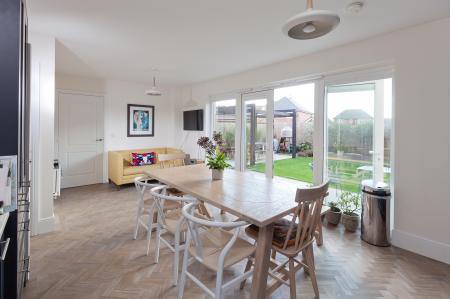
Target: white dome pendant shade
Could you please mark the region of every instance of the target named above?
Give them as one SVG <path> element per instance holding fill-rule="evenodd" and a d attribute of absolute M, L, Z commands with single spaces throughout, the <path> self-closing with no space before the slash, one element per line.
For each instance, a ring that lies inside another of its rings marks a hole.
<path fill-rule="evenodd" d="M 313 0 L 307 0 L 307 8 L 305 12 L 298 14 L 287 20 L 282 29 L 283 33 L 293 39 L 304 40 L 312 39 L 320 37 L 330 32 L 337 27 L 340 22 L 340 18 L 337 14 L 330 11 L 322 10 L 313 10 Z"/>
<path fill-rule="evenodd" d="M 156 87 L 156 80 L 154 76 L 153 78 L 153 85 L 150 89 L 145 91 L 146 96 L 147 95 L 154 96 L 161 96 L 162 94 L 162 92 L 158 89 Z"/>

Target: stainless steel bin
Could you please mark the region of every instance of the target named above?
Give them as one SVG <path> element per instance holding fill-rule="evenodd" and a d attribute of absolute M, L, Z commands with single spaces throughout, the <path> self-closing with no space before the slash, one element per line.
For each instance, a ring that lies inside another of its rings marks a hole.
<path fill-rule="evenodd" d="M 390 204 L 391 194 L 389 186 L 383 182 L 375 183 L 371 180 L 364 180 L 362 183 L 362 200 L 361 229 L 361 239 L 375 246 L 391 246 L 390 233 Z"/>

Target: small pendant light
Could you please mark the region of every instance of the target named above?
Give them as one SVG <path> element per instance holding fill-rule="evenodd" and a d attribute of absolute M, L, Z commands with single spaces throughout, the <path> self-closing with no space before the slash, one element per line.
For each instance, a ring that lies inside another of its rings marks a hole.
<path fill-rule="evenodd" d="M 307 0 L 307 7 L 305 12 L 298 14 L 287 20 L 282 29 L 283 33 L 293 39 L 304 40 L 312 39 L 320 37 L 330 32 L 337 27 L 340 22 L 340 18 L 337 14 L 330 11 L 322 10 L 313 10 L 313 0 Z"/>
<path fill-rule="evenodd" d="M 158 88 L 157 90 L 156 83 L 156 79 L 154 75 L 153 78 L 153 85 L 150 89 L 145 91 L 146 96 L 147 95 L 154 96 L 161 96 L 162 94 L 162 93 Z"/>

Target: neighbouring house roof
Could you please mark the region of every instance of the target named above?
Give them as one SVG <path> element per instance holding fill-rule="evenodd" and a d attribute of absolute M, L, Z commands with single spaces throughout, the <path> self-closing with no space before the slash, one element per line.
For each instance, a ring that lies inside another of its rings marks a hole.
<path fill-rule="evenodd" d="M 374 119 L 368 113 L 360 109 L 349 109 L 345 110 L 339 114 L 333 119 L 338 120 L 355 120 L 355 119 L 359 120 L 363 120 Z"/>
<path fill-rule="evenodd" d="M 284 97 L 279 100 L 274 102 L 274 110 L 277 111 L 290 110 L 294 110 L 294 109 L 298 112 L 302 112 L 312 114 L 312 113 L 305 108 L 295 103 L 292 99 L 287 97 Z"/>

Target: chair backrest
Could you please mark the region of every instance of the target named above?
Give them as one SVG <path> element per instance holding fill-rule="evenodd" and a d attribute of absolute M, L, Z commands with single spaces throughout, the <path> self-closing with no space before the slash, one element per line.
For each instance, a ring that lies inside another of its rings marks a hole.
<path fill-rule="evenodd" d="M 167 195 L 166 189 L 170 187 L 164 185 L 160 185 L 155 187 L 150 190 L 150 193 L 154 200 L 155 200 L 156 206 L 158 210 L 159 216 L 162 222 L 165 223 L 165 221 L 164 206 L 166 201 L 179 202 L 181 207 L 188 203 L 194 203 L 198 201 L 193 197 L 186 196 L 180 197 L 182 196 L 173 196 Z"/>
<path fill-rule="evenodd" d="M 196 258 L 202 261 L 203 259 L 203 245 L 200 237 L 199 228 L 201 227 L 205 229 L 212 228 L 223 228 L 230 232 L 230 230 L 234 229 L 233 234 L 229 241 L 225 245 L 222 250 L 219 257 L 219 263 L 223 265 L 225 257 L 228 252 L 231 248 L 235 242 L 239 234 L 240 228 L 249 224 L 245 221 L 225 222 L 212 221 L 202 218 L 197 217 L 194 213 L 196 208 L 199 203 L 197 202 L 187 204 L 182 210 L 182 213 L 187 222 L 188 226 L 188 232 L 186 242 L 188 245 L 192 237 L 195 247 L 197 255 Z"/>
<path fill-rule="evenodd" d="M 161 186 L 161 184 L 155 183 L 149 183 L 149 181 L 153 179 L 150 178 L 145 176 L 141 177 L 138 177 L 134 179 L 135 186 L 138 194 L 137 199 L 139 202 L 143 202 L 145 200 L 145 196 L 146 192 L 148 192 L 153 188 Z"/>
<path fill-rule="evenodd" d="M 162 154 L 158 155 L 158 161 L 160 164 L 161 168 L 167 167 L 184 166 L 185 164 L 186 154 L 184 153 L 172 153 L 170 154 Z"/>
<path fill-rule="evenodd" d="M 283 248 L 286 249 L 288 245 L 294 230 L 296 227 L 295 236 L 295 250 L 301 250 L 306 246 L 313 242 L 317 225 L 320 220 L 321 211 L 324 198 L 328 195 L 328 182 L 321 185 L 308 188 L 297 189 L 295 201 L 299 203 L 298 204 L 288 230 Z"/>

